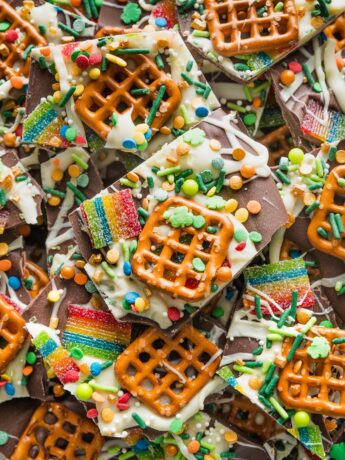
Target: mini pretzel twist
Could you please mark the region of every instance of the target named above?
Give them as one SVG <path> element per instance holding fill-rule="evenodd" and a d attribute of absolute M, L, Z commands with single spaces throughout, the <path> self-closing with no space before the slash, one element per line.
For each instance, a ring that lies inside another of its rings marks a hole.
<path fill-rule="evenodd" d="M 342 50 L 345 46 L 345 16 L 339 16 L 332 24 L 325 29 L 325 31 L 326 35 L 336 41 L 336 49 L 337 51 Z"/>
<path fill-rule="evenodd" d="M 26 323 L 20 314 L 8 300 L 0 294 L 0 340 L 3 344 L 0 348 L 0 372 L 4 371 L 9 363 L 14 359 L 18 352 L 22 347 L 27 336 L 27 333 L 24 329 Z"/>
<path fill-rule="evenodd" d="M 178 332 L 174 338 L 170 338 L 157 329 L 149 328 L 124 351 L 117 360 L 115 366 L 115 373 L 120 385 L 126 389 L 152 409 L 163 416 L 169 417 L 173 416 L 193 398 L 207 383 L 215 373 L 218 368 L 221 359 L 218 355 L 218 348 L 193 327 L 189 325 Z"/>
<path fill-rule="evenodd" d="M 92 421 L 80 416 L 61 404 L 45 402 L 36 409 L 31 418 L 25 430 L 22 434 L 12 455 L 10 460 L 19 460 L 28 459 L 43 460 L 54 458 L 61 460 L 71 460 L 81 458 L 85 460 L 97 460 L 102 448 L 104 441 L 97 427 Z"/>
<path fill-rule="evenodd" d="M 106 71 L 102 73 L 98 80 L 88 84 L 83 93 L 76 102 L 75 108 L 82 121 L 97 133 L 105 141 L 112 127 L 111 118 L 113 114 L 120 114 L 127 110 L 133 109 L 131 115 L 133 122 L 137 120 L 145 121 L 149 113 L 151 104 L 155 99 L 157 92 L 163 84 L 166 88 L 166 96 L 161 103 L 165 105 L 164 113 L 158 111 L 152 122 L 151 127 L 154 133 L 161 128 L 174 110 L 178 107 L 181 99 L 181 94 L 177 84 L 162 71 L 147 57 L 141 54 L 120 56 L 128 63 L 124 68 L 114 63 L 109 63 Z M 150 90 L 148 94 L 137 96 L 130 93 L 134 89 L 145 89 Z"/>
<path fill-rule="evenodd" d="M 338 179 L 345 178 L 345 165 L 335 166 L 330 173 L 324 186 L 320 198 L 320 205 L 313 215 L 307 231 L 308 238 L 313 246 L 320 251 L 330 254 L 345 261 L 345 255 L 344 232 L 340 230 L 345 224 L 345 207 L 344 203 L 345 197 L 345 189 L 338 183 Z M 338 220 L 338 224 L 336 229 L 334 229 L 334 219 Z M 321 236 L 325 231 L 328 237 Z M 333 231 L 338 229 L 338 231 Z"/>
<path fill-rule="evenodd" d="M 36 298 L 41 291 L 49 282 L 49 278 L 46 272 L 39 266 L 33 262 L 29 260 L 25 261 L 24 274 L 25 278 L 32 277 L 34 278 L 34 282 L 29 290 L 30 294 L 33 299 Z"/>
<path fill-rule="evenodd" d="M 140 235 L 137 250 L 132 259 L 132 269 L 136 276 L 141 280 L 173 295 L 189 300 L 197 301 L 208 294 L 212 281 L 217 277 L 217 271 L 221 266 L 226 258 L 227 250 L 233 235 L 233 224 L 228 218 L 218 212 L 213 211 L 190 200 L 177 196 L 170 198 L 163 203 L 157 206 L 151 214 Z M 196 229 L 191 226 L 183 228 L 171 228 L 170 233 L 166 236 L 160 234 L 155 230 L 161 225 L 167 225 L 163 216 L 168 209 L 182 205 L 195 215 L 200 215 L 204 217 L 205 223 L 202 228 Z M 195 257 L 202 259 L 206 265 L 204 273 L 199 273 L 192 267 L 192 262 Z M 212 234 L 206 231 L 208 226 L 218 226 L 217 232 Z M 188 244 L 181 242 L 182 235 L 189 235 L 191 240 Z M 183 254 L 183 260 L 179 263 L 175 261 L 175 254 Z M 197 283 L 197 287 L 192 287 L 188 284 L 190 280 Z M 155 251 L 157 247 L 161 249 L 159 255 Z M 205 242 L 206 248 L 202 247 Z"/>
<path fill-rule="evenodd" d="M 254 2 L 250 0 L 227 0 L 223 1 L 211 0 L 205 0 L 204 4 L 207 11 L 207 18 L 208 28 L 213 45 L 216 51 L 220 54 L 228 57 L 240 54 L 252 54 L 260 51 L 271 50 L 290 45 L 297 41 L 298 37 L 298 14 L 294 0 L 284 0 L 284 6 L 283 10 L 278 12 L 274 9 L 279 0 L 258 0 Z M 257 13 L 265 7 L 265 14 L 260 14 Z"/>
<path fill-rule="evenodd" d="M 304 340 L 300 348 L 296 350 L 292 359 L 281 371 L 277 387 L 278 393 L 281 400 L 287 407 L 300 410 L 304 410 L 332 417 L 345 417 L 345 343 L 333 344 L 333 339 L 340 338 L 345 338 L 345 330 L 315 326 L 309 332 L 307 336 L 311 338 L 318 336 L 325 337 L 331 348 L 327 358 L 312 359 L 308 354 L 307 350 L 311 343 L 310 340 Z M 293 338 L 287 338 L 283 344 L 282 355 L 287 358 L 293 342 Z"/>
<path fill-rule="evenodd" d="M 23 60 L 24 51 L 32 44 L 36 47 L 46 45 L 47 43 L 44 37 L 40 35 L 32 24 L 21 17 L 17 11 L 4 0 L 0 0 L 0 22 L 8 22 L 12 25 L 4 32 L 0 32 L 0 79 L 5 77 L 9 78 L 18 75 L 28 76 L 30 68 L 30 59 L 28 58 Z M 10 30 L 16 30 L 18 28 L 23 35 L 20 39 L 20 43 L 18 44 L 9 42 L 6 38 L 6 33 Z"/>

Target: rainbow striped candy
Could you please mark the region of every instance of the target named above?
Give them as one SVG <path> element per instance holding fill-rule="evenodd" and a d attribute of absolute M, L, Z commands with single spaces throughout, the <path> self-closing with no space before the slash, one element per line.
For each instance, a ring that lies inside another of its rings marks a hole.
<path fill-rule="evenodd" d="M 99 310 L 94 310 L 76 305 L 69 305 L 67 309 L 68 318 L 63 336 L 62 342 L 64 347 L 69 350 L 75 347 L 79 348 L 85 355 L 101 359 L 115 361 L 120 353 L 121 354 L 130 342 L 131 338 L 131 324 L 127 322 L 120 322 L 116 321 L 111 313 Z"/>
<path fill-rule="evenodd" d="M 342 113 L 332 110 L 327 110 L 328 118 L 325 125 L 321 124 L 319 120 L 323 120 L 324 116 L 324 106 L 314 99 L 309 99 L 307 105 L 307 109 L 301 125 L 301 128 L 304 133 L 323 142 L 332 142 L 340 140 L 345 137 L 345 117 Z"/>
<path fill-rule="evenodd" d="M 274 304 L 278 304 L 280 308 L 284 310 L 290 307 L 291 303 L 293 290 L 298 290 L 298 307 L 309 308 L 314 304 L 314 297 L 310 286 L 309 279 L 303 258 L 297 258 L 295 259 L 282 261 L 277 263 L 259 266 L 248 267 L 244 272 L 245 280 L 247 285 L 245 294 L 253 298 L 257 294 L 261 299 L 261 309 L 263 314 L 269 314 L 270 310 L 275 313 L 280 311 Z M 250 308 L 254 306 L 254 301 L 245 297 L 243 301 L 245 306 Z M 249 289 L 251 285 L 253 289 Z M 268 304 L 269 308 L 264 304 Z"/>
<path fill-rule="evenodd" d="M 77 374 L 81 371 L 71 356 L 70 358 L 69 352 L 64 348 L 56 343 L 54 339 L 50 337 L 48 333 L 42 330 L 32 341 L 35 346 L 42 356 L 44 361 L 53 371 L 58 378 L 63 384 L 70 383 L 71 379 L 70 376 L 71 372 Z"/>
<path fill-rule="evenodd" d="M 135 237 L 139 235 L 141 228 L 130 189 L 126 189 L 115 193 L 97 197 L 91 200 L 87 200 L 83 202 L 80 209 L 82 218 L 86 225 L 94 247 L 98 249 L 108 246 L 120 239 L 127 239 Z"/>

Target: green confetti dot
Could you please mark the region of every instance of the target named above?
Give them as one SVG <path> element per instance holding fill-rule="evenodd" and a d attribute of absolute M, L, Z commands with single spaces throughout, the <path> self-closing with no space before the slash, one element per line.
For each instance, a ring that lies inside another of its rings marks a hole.
<path fill-rule="evenodd" d="M 89 176 L 86 174 L 81 174 L 77 179 L 77 184 L 79 187 L 86 188 L 88 186 L 89 182 Z"/>
<path fill-rule="evenodd" d="M 254 243 L 258 243 L 262 241 L 262 236 L 259 232 L 253 231 L 249 233 L 249 239 Z"/>
<path fill-rule="evenodd" d="M 70 142 L 72 142 L 76 139 L 77 133 L 77 132 L 75 128 L 68 128 L 66 131 L 65 135 L 66 139 Z"/>
<path fill-rule="evenodd" d="M 182 421 L 178 419 L 174 419 L 171 423 L 169 429 L 170 432 L 175 433 L 180 433 L 182 431 L 183 427 L 183 423 Z"/>
<path fill-rule="evenodd" d="M 240 229 L 236 229 L 234 233 L 234 237 L 237 242 L 243 242 L 247 241 L 248 235 L 247 231 L 245 229 L 239 228 Z"/>
<path fill-rule="evenodd" d="M 224 316 L 224 309 L 222 307 L 218 306 L 216 307 L 212 310 L 212 316 L 215 318 L 222 318 L 220 317 Z"/>
<path fill-rule="evenodd" d="M 345 457 L 345 442 L 340 442 L 342 443 L 335 444 L 331 447 L 330 452 L 330 456 L 331 460 L 343 460 Z"/>
<path fill-rule="evenodd" d="M 1 446 L 5 445 L 8 441 L 9 440 L 9 436 L 6 432 L 2 431 L 0 431 L 0 446 Z"/>
<path fill-rule="evenodd" d="M 197 257 L 192 260 L 192 265 L 194 269 L 198 272 L 204 272 L 206 267 L 203 261 L 198 257 Z"/>
<path fill-rule="evenodd" d="M 75 359 L 78 360 L 82 359 L 84 355 L 83 356 L 83 352 L 79 349 L 80 348 L 74 347 L 70 350 L 70 356 Z"/>
<path fill-rule="evenodd" d="M 127 25 L 136 23 L 140 18 L 141 17 L 142 11 L 138 4 L 129 2 L 131 3 L 126 4 L 120 17 L 123 22 Z"/>
<path fill-rule="evenodd" d="M 251 126 L 255 124 L 256 122 L 257 117 L 255 113 L 248 113 L 243 117 L 243 121 L 246 126 Z"/>
<path fill-rule="evenodd" d="M 325 320 L 321 322 L 320 323 L 319 325 L 323 327 L 329 328 L 333 328 L 333 326 L 332 322 L 328 320 Z"/>
<path fill-rule="evenodd" d="M 28 352 L 28 354 L 26 356 L 26 362 L 31 365 L 36 363 L 37 357 L 35 353 L 33 352 Z"/>
<path fill-rule="evenodd" d="M 308 355 L 312 357 L 314 359 L 322 358 L 326 358 L 328 355 L 330 351 L 330 346 L 328 340 L 324 337 L 314 337 L 312 340 L 312 344 L 308 347 L 307 351 Z"/>
<path fill-rule="evenodd" d="M 193 219 L 193 224 L 192 224 L 194 228 L 198 229 L 202 228 L 205 224 L 205 218 L 203 216 L 199 215 L 200 216 L 195 216 Z"/>
<path fill-rule="evenodd" d="M 76 32 L 81 33 L 85 30 L 85 24 L 83 20 L 81 19 L 76 19 L 73 23 L 73 28 Z"/>
<path fill-rule="evenodd" d="M 89 279 L 85 285 L 85 288 L 87 292 L 91 293 L 95 293 L 97 291 L 95 286 L 94 283 L 90 280 Z"/>
<path fill-rule="evenodd" d="M 224 165 L 224 160 L 220 157 L 216 157 L 218 158 L 214 158 L 211 163 L 213 168 L 217 170 L 221 170 L 222 169 Z"/>
<path fill-rule="evenodd" d="M 4 21 L 0 22 L 0 32 L 4 32 L 8 30 L 10 28 L 11 24 L 7 21 Z"/>
<path fill-rule="evenodd" d="M 195 128 L 185 133 L 183 137 L 184 141 L 190 145 L 195 147 L 203 143 L 206 135 L 204 131 L 199 128 Z"/>

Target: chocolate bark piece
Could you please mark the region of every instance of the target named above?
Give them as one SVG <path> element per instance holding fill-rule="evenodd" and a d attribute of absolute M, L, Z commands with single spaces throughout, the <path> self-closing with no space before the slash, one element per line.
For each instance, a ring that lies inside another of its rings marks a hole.
<path fill-rule="evenodd" d="M 295 53 L 292 53 L 276 66 L 269 71 L 278 102 L 284 117 L 291 130 L 292 135 L 297 145 L 303 145 L 306 141 L 318 146 L 323 142 L 337 142 L 345 137 L 345 106 L 342 102 L 342 89 L 341 77 L 336 62 L 337 56 L 345 56 L 345 49 L 339 50 L 336 56 L 335 43 L 332 39 L 324 40 L 319 36 Z M 283 72 L 290 72 L 292 82 L 286 86 Z M 340 86 L 335 82 L 339 80 Z"/>
<path fill-rule="evenodd" d="M 43 197 L 43 193 L 39 186 L 28 173 L 19 160 L 16 154 L 13 150 L 4 150 L 0 152 L 1 176 L 1 191 L 2 196 L 0 213 L 1 231 L 13 228 L 23 223 L 32 224 L 38 224 L 42 216 L 41 205 Z"/>
<path fill-rule="evenodd" d="M 247 152 L 258 166 L 257 172 L 258 176 L 239 191 L 233 191 L 225 185 L 219 189 L 223 201 L 232 198 L 236 198 L 239 208 L 245 208 L 248 202 L 260 198 L 261 212 L 255 215 L 250 215 L 244 226 L 247 232 L 257 231 L 262 235 L 262 240 L 257 243 L 253 256 L 258 253 L 268 244 L 275 230 L 286 222 L 286 214 L 281 205 L 280 198 L 272 180 L 268 177 L 260 177 L 260 174 L 266 175 L 267 171 L 265 164 L 267 151 L 253 141 L 247 136 L 236 128 L 236 124 L 233 123 L 223 110 L 218 110 L 206 121 L 199 124 L 195 132 L 197 137 L 201 131 L 202 142 L 208 143 L 213 139 L 220 143 L 218 147 L 224 150 L 222 161 L 225 161 L 225 167 L 232 165 L 230 169 L 234 175 L 241 165 L 231 161 L 231 152 L 234 146 L 232 135 L 237 137 L 238 146 Z M 84 229 L 81 215 L 75 212 L 70 217 L 81 253 L 88 261 L 92 253 L 92 244 Z M 147 171 L 155 166 L 155 160 L 160 166 L 166 155 L 164 149 L 149 160 L 133 171 L 144 181 L 147 175 L 152 175 Z M 141 189 L 139 198 L 133 193 L 134 204 L 137 209 L 142 206 L 141 200 L 149 194 L 152 200 L 156 189 L 160 189 L 159 181 L 153 190 L 149 190 L 145 184 Z M 120 180 L 107 189 L 107 193 L 129 190 L 123 185 L 127 182 Z M 102 291 L 102 282 L 95 282 L 111 308 L 114 313 L 114 305 L 109 296 Z M 165 307 L 176 305 L 176 301 L 171 298 L 167 298 Z M 117 306 L 115 316 L 122 317 L 124 313 Z M 201 169 L 208 168 L 212 169 L 211 163 L 206 161 Z M 181 139 L 172 144 L 170 148 L 174 151 Z M 94 269 L 88 264 L 86 269 L 94 273 Z M 226 132 L 228 128 L 233 134 L 228 138 Z M 198 167 L 197 162 L 191 166 L 196 171 Z M 212 158 L 216 157 L 218 153 L 212 152 Z M 209 173 L 210 178 L 205 178 L 206 182 L 213 179 Z M 244 267 L 250 260 L 240 265 Z M 129 278 L 136 283 L 134 276 Z M 140 315 L 148 319 L 149 315 Z M 235 276 L 237 276 L 237 270 L 235 267 Z M 192 160 L 194 154 L 190 153 Z M 255 149 L 260 149 L 260 154 Z M 136 286 L 132 285 L 131 290 Z M 184 315 L 189 312 L 184 311 Z M 193 130 L 190 135 L 193 136 Z"/>
<path fill-rule="evenodd" d="M 51 56 L 47 57 L 44 66 L 37 64 L 42 56 L 39 51 L 33 53 L 33 64 L 31 68 L 27 106 L 27 116 L 24 126 L 24 142 L 45 146 L 66 148 L 71 145 L 88 146 L 95 153 L 105 146 L 137 154 L 144 157 L 172 138 L 171 131 L 178 134 L 173 124 L 175 117 L 180 114 L 180 106 L 186 107 L 185 120 L 180 127 L 184 130 L 194 125 L 200 120 L 195 111 L 198 106 L 208 113 L 219 105 L 208 84 L 198 70 L 192 56 L 179 35 L 174 30 L 163 30 L 158 32 L 141 32 L 137 34 L 119 35 L 106 38 L 105 46 L 97 46 L 103 38 L 88 42 L 92 46 L 91 61 L 85 56 L 78 57 L 78 44 L 69 44 L 55 47 L 51 46 Z M 74 59 L 89 70 L 95 58 L 93 77 L 99 69 L 100 75 L 93 81 L 86 71 L 78 68 L 84 88 L 84 92 L 71 95 L 70 83 L 63 88 L 61 101 L 54 101 L 50 96 L 55 95 L 52 86 L 55 82 L 55 65 L 59 71 L 59 61 L 54 58 L 61 51 L 64 56 L 64 62 L 67 66 L 67 72 L 72 73 L 75 66 Z M 143 122 L 149 124 L 145 137 L 135 132 Z M 195 108 L 186 104 L 191 96 L 190 85 L 196 97 Z M 73 114 L 72 126 L 67 124 L 70 119 L 64 112 L 71 107 Z M 166 59 L 165 51 L 169 49 L 174 57 Z M 43 81 L 39 93 L 35 90 L 39 81 Z M 96 93 L 98 94 L 97 105 L 93 99 Z M 183 67 L 187 73 L 182 72 L 180 67 L 183 60 Z M 125 61 L 128 65 L 120 67 Z M 122 91 L 124 83 L 126 90 Z"/>
<path fill-rule="evenodd" d="M 247 27 L 251 28 L 251 23 L 257 19 L 257 12 L 260 7 L 249 2 L 241 6 L 236 2 L 230 0 L 221 4 L 210 2 L 200 4 L 195 9 L 195 2 L 183 1 L 178 1 L 178 17 L 182 34 L 190 46 L 205 59 L 219 67 L 221 71 L 234 80 L 241 82 L 251 81 L 262 74 L 275 64 L 283 59 L 293 51 L 297 49 L 319 33 L 339 15 L 344 11 L 344 6 L 335 5 L 329 9 L 330 16 L 324 20 L 316 21 L 310 17 L 306 29 L 304 21 L 298 21 L 298 37 L 289 43 L 279 47 L 279 40 L 274 50 L 262 48 L 263 49 L 248 55 L 248 49 L 243 48 L 232 56 L 228 57 L 224 52 L 216 49 L 212 41 L 223 33 L 224 29 L 241 29 L 243 20 Z M 217 17 L 221 22 L 215 31 L 209 31 L 210 23 Z M 225 48 L 238 35 L 234 32 L 233 36 L 225 34 Z M 240 12 L 245 19 L 237 19 L 237 8 L 245 8 Z M 314 5 L 305 3 L 302 7 L 312 10 Z M 288 14 L 286 8 L 287 2 L 285 2 L 283 13 Z M 233 8 L 227 17 L 227 7 Z M 248 37 L 244 34 L 243 39 L 244 44 Z M 260 37 L 254 43 L 258 46 Z M 273 8 L 272 3 L 268 7 Z M 211 12 L 207 9 L 211 6 Z M 253 35 L 255 29 L 253 25 Z"/>

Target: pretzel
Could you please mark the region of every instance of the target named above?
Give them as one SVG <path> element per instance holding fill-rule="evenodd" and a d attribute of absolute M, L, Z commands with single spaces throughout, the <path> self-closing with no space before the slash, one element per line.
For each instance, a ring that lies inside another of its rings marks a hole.
<path fill-rule="evenodd" d="M 345 194 L 345 189 L 338 184 L 338 180 L 345 177 L 345 165 L 335 166 L 329 174 L 319 199 L 320 205 L 313 215 L 307 231 L 308 238 L 313 246 L 319 250 L 341 259 L 345 260 L 344 232 L 339 231 L 339 235 L 334 233 L 331 223 L 335 215 L 340 215 L 339 219 L 345 224 L 345 208 L 344 204 Z M 326 231 L 329 238 L 325 238 L 320 235 L 320 231 Z"/>
<path fill-rule="evenodd" d="M 298 38 L 298 14 L 294 0 L 284 0 L 284 10 L 277 13 L 274 9 L 279 0 L 258 0 L 254 2 L 250 0 L 227 0 L 223 1 L 211 0 L 205 0 L 204 4 L 207 11 L 207 17 L 208 29 L 213 46 L 220 55 L 227 56 L 235 56 L 239 54 L 251 54 L 267 50 L 272 50 L 293 44 Z M 266 6 L 266 14 L 259 18 L 258 11 Z"/>
<path fill-rule="evenodd" d="M 0 294 L 0 373 L 5 370 L 7 366 L 15 357 L 18 352 L 22 347 L 27 336 L 25 329 L 24 331 L 25 322 L 21 315 L 16 310 L 12 304 L 5 297 Z"/>
<path fill-rule="evenodd" d="M 44 37 L 38 33 L 34 26 L 30 24 L 30 22 L 23 19 L 17 11 L 9 5 L 7 1 L 0 0 L 0 22 L 8 22 L 12 25 L 4 32 L 0 32 L 0 79 L 5 77 L 9 78 L 18 75 L 28 76 L 30 67 L 30 58 L 23 59 L 24 52 L 29 46 L 33 45 L 36 47 L 46 45 L 47 43 Z M 20 43 L 7 41 L 6 37 L 9 30 L 16 30 L 16 29 L 20 31 Z"/>
<path fill-rule="evenodd" d="M 220 362 L 219 349 L 191 325 L 187 325 L 172 338 L 163 334 L 160 330 L 153 328 L 148 329 L 130 345 L 118 358 L 115 365 L 115 374 L 121 386 L 125 388 L 143 402 L 162 416 L 170 417 L 174 415 L 191 400 L 212 377 L 218 368 Z"/>
<path fill-rule="evenodd" d="M 179 105 L 181 98 L 181 94 L 177 84 L 162 71 L 147 57 L 141 54 L 133 54 L 120 57 L 128 62 L 124 68 L 114 63 L 109 63 L 107 70 L 103 72 L 98 80 L 88 84 L 83 93 L 76 102 L 75 108 L 82 121 L 97 133 L 105 141 L 111 129 L 111 118 L 113 113 L 120 114 L 132 108 L 132 121 L 145 121 L 149 113 L 152 104 L 156 97 L 158 91 L 163 84 L 166 88 L 165 97 L 161 103 L 165 106 L 164 113 L 157 111 L 151 126 L 154 132 L 163 126 L 172 113 Z M 151 92 L 145 95 L 135 96 L 129 92 L 134 89 L 147 89 Z"/>
<path fill-rule="evenodd" d="M 268 162 L 269 166 L 275 166 L 278 162 L 281 157 L 287 156 L 292 147 L 290 141 L 292 140 L 290 131 L 287 125 L 284 125 L 269 133 L 257 140 L 267 147 L 269 151 L 269 160 Z"/>
<path fill-rule="evenodd" d="M 336 51 L 342 50 L 345 46 L 345 16 L 339 16 L 332 24 L 328 26 L 325 30 L 326 35 L 336 41 Z"/>
<path fill-rule="evenodd" d="M 276 423 L 273 418 L 267 414 L 255 404 L 254 404 L 246 397 L 234 394 L 231 398 L 226 398 L 226 402 L 221 399 L 218 403 L 217 399 L 213 404 L 216 406 L 216 411 L 213 415 L 226 423 L 231 424 L 245 432 L 253 434 L 263 439 L 269 439 L 276 431 Z"/>
<path fill-rule="evenodd" d="M 325 337 L 328 341 L 331 348 L 330 352 L 326 358 L 313 359 L 307 354 L 307 350 L 310 345 L 310 340 L 305 340 L 302 347 L 296 350 L 292 359 L 281 371 L 277 387 L 279 396 L 283 403 L 288 407 L 334 417 L 345 417 L 345 343 L 339 344 L 333 344 L 332 340 L 336 338 L 345 338 L 345 330 L 315 326 L 306 334 L 310 338 L 317 336 Z M 294 338 L 287 338 L 284 342 L 282 350 L 283 357 L 287 357 L 292 345 Z"/>
<path fill-rule="evenodd" d="M 206 296 L 209 291 L 212 282 L 217 275 L 217 271 L 224 261 L 233 233 L 233 224 L 229 219 L 218 212 L 212 211 L 207 208 L 192 201 L 178 196 L 174 196 L 157 206 L 150 216 L 140 235 L 137 250 L 132 259 L 132 270 L 140 280 L 159 288 L 171 294 L 189 300 L 197 301 Z M 171 228 L 171 232 L 166 236 L 158 234 L 155 230 L 160 225 L 167 225 L 163 215 L 170 207 L 186 206 L 188 211 L 194 214 L 203 216 L 205 220 L 204 226 L 198 230 L 193 227 L 179 228 Z M 196 272 L 191 264 L 194 257 L 202 259 L 206 265 L 205 271 L 201 273 Z M 208 226 L 218 226 L 217 234 L 211 234 L 206 231 Z M 179 240 L 185 235 L 189 236 L 192 240 L 186 244 Z M 176 260 L 176 254 L 184 255 L 183 259 L 179 264 Z M 157 254 L 157 247 L 162 249 Z"/>
<path fill-rule="evenodd" d="M 31 277 L 35 279 L 32 285 L 29 290 L 30 294 L 33 299 L 36 298 L 43 288 L 49 283 L 49 279 L 47 273 L 39 266 L 33 262 L 29 260 L 25 261 L 24 273 L 24 277 L 27 278 Z"/>
<path fill-rule="evenodd" d="M 82 417 L 61 404 L 54 402 L 45 402 L 39 406 L 33 414 L 25 430 L 22 434 L 19 440 L 15 450 L 10 458 L 14 460 L 32 459 L 39 460 L 54 458 L 61 460 L 96 460 L 100 454 L 104 441 L 96 425 L 91 421 L 86 418 Z"/>

